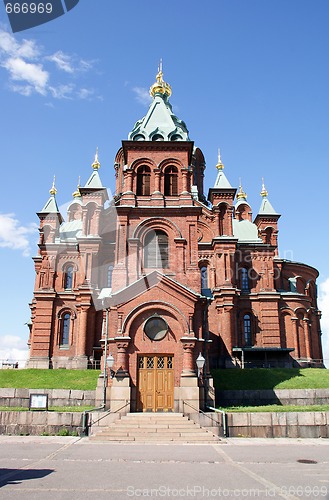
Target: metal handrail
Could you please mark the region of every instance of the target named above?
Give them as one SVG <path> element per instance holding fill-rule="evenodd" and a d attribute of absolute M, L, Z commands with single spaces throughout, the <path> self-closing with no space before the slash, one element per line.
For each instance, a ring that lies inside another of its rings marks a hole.
<path fill-rule="evenodd" d="M 100 406 L 100 407 L 89 410 L 84 411 L 83 414 L 83 432 L 85 436 L 89 436 L 89 429 L 95 424 L 110 414 L 114 414 L 119 412 L 121 410 L 128 406 L 131 403 L 127 400 L 126 399 L 126 403 L 121 407 L 113 411 L 110 409 L 104 412 L 101 417 L 96 420 L 88 422 L 88 414 L 95 411 L 100 410 L 105 410 L 104 405 Z"/>
<path fill-rule="evenodd" d="M 228 437 L 227 432 L 227 413 L 226 415 L 225 411 L 211 407 L 207 405 L 207 409 L 208 408 L 213 411 L 220 413 L 223 415 L 223 431 L 224 437 Z"/>
<path fill-rule="evenodd" d="M 200 409 L 198 409 L 186 401 L 183 401 L 183 404 L 185 404 L 195 410 L 196 412 L 201 413 L 207 417 L 218 426 L 218 422 L 216 421 L 212 418 L 206 413 L 204 412 Z M 223 429 L 224 437 L 226 437 L 226 426 L 223 425 Z M 217 435 L 213 433 L 212 433 L 216 438 L 220 439 L 221 438 Z M 183 412 L 184 414 L 184 409 Z M 225 431 L 224 429 L 225 426 Z"/>

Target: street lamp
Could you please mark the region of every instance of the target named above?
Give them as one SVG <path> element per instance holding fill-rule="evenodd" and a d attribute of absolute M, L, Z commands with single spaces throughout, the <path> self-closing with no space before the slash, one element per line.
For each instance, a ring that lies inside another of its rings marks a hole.
<path fill-rule="evenodd" d="M 198 378 L 200 378 L 201 373 L 203 369 L 205 363 L 205 359 L 200 352 L 198 358 L 196 359 L 196 363 L 198 370 Z"/>
<path fill-rule="evenodd" d="M 110 378 L 113 378 L 114 374 L 114 370 L 113 372 L 112 368 L 114 364 L 114 360 L 115 361 L 113 356 L 111 352 L 110 354 L 106 359 L 106 363 L 109 369 L 110 373 Z"/>

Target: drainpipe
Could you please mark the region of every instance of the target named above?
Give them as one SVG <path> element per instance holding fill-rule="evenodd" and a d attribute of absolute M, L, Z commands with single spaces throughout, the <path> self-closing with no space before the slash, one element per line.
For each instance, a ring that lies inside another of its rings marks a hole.
<path fill-rule="evenodd" d="M 103 379 L 103 406 L 105 411 L 106 403 L 106 399 L 107 379 L 107 371 L 106 360 L 107 356 L 108 340 L 108 322 L 109 312 L 108 308 L 106 308 L 105 329 L 105 333 L 104 354 L 104 358 Z"/>

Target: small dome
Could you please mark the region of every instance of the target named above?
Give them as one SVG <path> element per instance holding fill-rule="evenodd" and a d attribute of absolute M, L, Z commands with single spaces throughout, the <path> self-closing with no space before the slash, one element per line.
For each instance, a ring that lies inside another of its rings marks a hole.
<path fill-rule="evenodd" d="M 172 91 L 171 87 L 168 83 L 164 82 L 163 78 L 162 65 L 162 61 L 161 61 L 159 66 L 159 70 L 156 76 L 156 81 L 150 88 L 150 95 L 154 98 L 156 94 L 160 94 L 163 96 L 170 97 L 172 93 Z"/>

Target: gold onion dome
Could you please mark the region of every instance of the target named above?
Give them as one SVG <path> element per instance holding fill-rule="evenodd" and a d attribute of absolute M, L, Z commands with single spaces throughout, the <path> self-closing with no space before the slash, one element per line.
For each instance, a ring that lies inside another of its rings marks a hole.
<path fill-rule="evenodd" d="M 218 149 L 218 161 L 216 166 L 217 170 L 223 170 L 224 168 L 224 164 L 222 162 L 221 158 L 220 149 Z"/>
<path fill-rule="evenodd" d="M 98 158 L 98 147 L 96 150 L 94 162 L 93 161 L 92 166 L 93 170 L 97 170 L 99 169 L 101 165 Z"/>
<path fill-rule="evenodd" d="M 51 194 L 49 195 L 55 196 L 57 192 L 57 190 L 55 186 L 55 177 L 54 175 L 53 183 L 51 188 L 49 192 Z"/>
<path fill-rule="evenodd" d="M 262 181 L 262 190 L 260 194 L 263 198 L 268 196 L 268 192 L 265 187 L 264 182 L 264 178 Z"/>
<path fill-rule="evenodd" d="M 76 191 L 75 190 L 72 194 L 72 196 L 75 198 L 79 198 L 81 197 L 80 188 L 80 176 L 78 182 L 78 183 Z"/>
<path fill-rule="evenodd" d="M 238 191 L 237 196 L 236 194 L 238 200 L 242 199 L 246 199 L 247 198 L 247 194 L 243 191 L 242 185 L 240 180 L 239 193 Z"/>
<path fill-rule="evenodd" d="M 150 88 L 150 94 L 153 98 L 157 94 L 162 94 L 163 96 L 170 97 L 172 93 L 172 91 L 171 87 L 168 83 L 164 82 L 163 77 L 162 65 L 162 61 L 161 59 L 160 63 L 156 77 L 156 81 Z"/>

